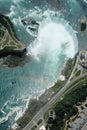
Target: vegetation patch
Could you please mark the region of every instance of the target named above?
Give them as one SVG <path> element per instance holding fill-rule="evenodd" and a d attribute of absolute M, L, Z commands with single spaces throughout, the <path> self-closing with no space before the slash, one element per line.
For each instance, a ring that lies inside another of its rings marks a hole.
<path fill-rule="evenodd" d="M 42 122 L 42 119 L 40 119 L 37 123 L 39 126 Z"/>
<path fill-rule="evenodd" d="M 37 127 L 35 124 L 31 129 L 31 130 L 35 130 Z"/>
<path fill-rule="evenodd" d="M 74 61 L 75 60 L 70 58 L 67 62 L 65 67 L 63 71 L 62 70 L 63 75 L 66 77 L 67 81 L 70 76 L 75 64 Z"/>
<path fill-rule="evenodd" d="M 81 80 L 74 84 L 69 88 L 72 88 L 68 91 L 67 92 L 64 96 L 63 100 L 59 101 L 54 107 L 55 115 L 56 113 L 56 118 L 53 120 L 49 118 L 48 117 L 47 123 L 47 127 L 50 127 L 50 130 L 59 130 L 64 129 L 65 124 L 68 119 L 72 116 L 76 115 L 78 113 L 78 109 L 74 106 L 79 102 L 81 102 L 85 101 L 85 100 L 87 96 L 87 76 L 86 78 Z"/>
<path fill-rule="evenodd" d="M 65 85 L 66 81 L 65 79 L 64 81 L 58 80 L 55 84 L 51 89 L 56 93 Z"/>
<path fill-rule="evenodd" d="M 3 48 L 7 45 L 8 47 L 9 45 L 12 46 L 14 45 L 9 43 L 12 43 L 10 42 L 14 43 L 16 49 L 24 49 L 24 47 L 19 40 L 18 40 L 14 30 L 13 24 L 11 22 L 9 18 L 0 14 L 0 27 L 1 25 L 0 32 L 0 39 L 2 40 L 1 44 L 1 48 L 2 46 Z"/>
<path fill-rule="evenodd" d="M 77 77 L 81 74 L 81 71 L 79 69 L 75 74 L 76 78 Z"/>

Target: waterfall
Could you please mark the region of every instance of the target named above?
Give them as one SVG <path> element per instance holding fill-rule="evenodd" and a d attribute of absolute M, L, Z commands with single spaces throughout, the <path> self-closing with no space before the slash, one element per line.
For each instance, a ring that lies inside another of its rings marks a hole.
<path fill-rule="evenodd" d="M 68 23 L 68 22 L 61 18 L 55 19 L 56 18 L 52 19 L 49 16 L 48 19 L 45 20 L 40 23 L 42 24 L 40 24 L 37 37 L 31 45 L 29 45 L 28 50 L 28 54 L 29 54 L 33 57 L 40 60 L 42 56 L 43 57 L 47 58 L 51 57 L 52 60 L 55 59 L 57 63 L 57 60 L 61 60 L 59 58 L 60 55 L 64 55 L 69 58 L 73 58 L 76 53 L 78 50 L 78 42 L 75 31 L 73 29 Z"/>

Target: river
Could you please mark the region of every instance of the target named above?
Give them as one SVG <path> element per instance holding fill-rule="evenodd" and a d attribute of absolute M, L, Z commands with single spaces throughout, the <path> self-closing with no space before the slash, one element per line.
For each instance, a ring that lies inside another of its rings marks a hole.
<path fill-rule="evenodd" d="M 1 13 L 8 16 L 12 22 L 13 24 L 18 37 L 22 43 L 26 45 L 28 51 L 27 55 L 31 55 L 31 60 L 22 67 L 10 68 L 4 67 L 0 67 L 0 130 L 6 130 L 13 121 L 20 117 L 23 112 L 24 112 L 26 108 L 30 98 L 35 98 L 39 95 L 44 92 L 44 90 L 52 86 L 58 79 L 60 75 L 65 63 L 68 58 L 73 58 L 78 50 L 87 49 L 87 30 L 81 34 L 80 30 L 80 26 L 79 21 L 80 17 L 87 14 L 87 5 L 85 1 L 79 0 L 65 0 L 60 0 L 60 3 L 58 0 L 54 0 L 54 2 L 51 0 L 0 0 L 0 13 Z M 33 17 L 39 24 L 39 26 L 37 36 L 33 36 L 28 30 L 28 26 L 24 26 L 21 21 L 21 19 L 26 18 L 30 18 L 28 17 Z M 11 82 L 15 82 L 14 84 Z"/>

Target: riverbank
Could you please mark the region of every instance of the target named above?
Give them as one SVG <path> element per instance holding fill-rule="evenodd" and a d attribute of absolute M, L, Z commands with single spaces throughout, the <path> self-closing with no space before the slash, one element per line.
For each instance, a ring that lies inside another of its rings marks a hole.
<path fill-rule="evenodd" d="M 68 68 L 70 65 L 72 60 L 73 65 L 72 63 L 71 71 L 73 69 L 74 65 L 74 59 L 69 59 L 66 63 L 64 68 L 61 73 L 62 75 L 60 76 L 60 80 L 59 80 L 50 88 L 45 90 L 43 94 L 40 96 L 36 98 L 32 98 L 30 99 L 28 107 L 25 112 L 22 116 L 22 117 L 19 118 L 16 122 L 18 127 L 17 127 L 19 130 L 25 127 L 32 119 L 41 108 L 55 95 L 65 84 L 67 80 L 67 79 L 64 75 L 67 70 L 68 72 Z M 69 75 L 67 76 L 70 76 L 70 73 L 68 73 Z M 61 76 L 63 77 L 65 78 L 61 78 Z M 12 126 L 14 126 L 13 124 Z"/>
<path fill-rule="evenodd" d="M 85 101 L 87 96 L 87 72 L 86 75 L 82 76 L 84 77 L 79 80 L 75 80 L 77 81 L 72 84 L 71 85 L 67 90 L 62 97 L 62 100 L 60 100 L 54 104 L 55 105 L 51 108 L 49 109 L 53 109 L 51 110 L 55 111 L 56 118 L 53 120 L 50 119 L 49 114 L 48 112 L 47 128 L 49 128 L 53 130 L 56 129 L 60 130 L 65 128 L 65 125 L 66 121 L 70 119 L 70 117 L 74 116 L 78 113 L 78 109 L 77 109 L 76 105 Z M 74 123 L 73 128 L 76 130 L 75 128 L 75 124 Z M 80 123 L 77 124 L 83 123 L 79 121 Z M 71 130 L 72 130 L 72 126 L 71 125 Z M 79 128 L 80 129 L 81 129 L 81 125 Z M 69 128 L 69 126 L 66 127 Z M 78 124 L 77 127 L 78 128 Z M 79 77 L 80 79 L 80 76 Z"/>
<path fill-rule="evenodd" d="M 46 90 L 45 91 L 40 97 L 37 98 L 39 99 L 31 99 L 29 103 L 28 107 L 23 116 L 18 119 L 16 123 L 17 123 L 17 126 L 18 130 L 23 129 L 32 119 L 38 112 L 39 111 L 41 111 L 39 110 L 45 106 L 43 105 L 46 105 L 59 91 L 61 89 L 66 85 L 64 84 L 68 84 L 83 74 L 87 72 L 87 71 L 84 71 L 85 68 L 82 68 L 80 64 L 80 54 L 83 52 L 78 52 L 78 55 L 77 53 L 74 59 L 68 59 L 68 61 L 66 63 L 64 68 L 61 73 L 62 75 L 59 77 L 63 76 L 61 77 L 65 77 L 65 78 L 61 78 L 64 80 L 59 80 L 50 88 Z M 77 76 L 77 74 L 79 71 L 80 73 Z M 67 77 L 68 77 L 70 78 L 67 79 Z M 43 117 L 40 118 L 43 119 Z M 79 70 L 80 69 L 82 70 Z"/>

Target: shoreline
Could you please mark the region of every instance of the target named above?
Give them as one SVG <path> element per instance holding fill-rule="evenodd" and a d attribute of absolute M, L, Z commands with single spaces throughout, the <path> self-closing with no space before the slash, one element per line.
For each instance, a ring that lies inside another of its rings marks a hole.
<path fill-rule="evenodd" d="M 53 84 L 45 89 L 42 90 L 38 96 L 32 97 L 34 96 L 29 97 L 27 102 L 25 108 L 21 114 L 21 116 L 14 121 L 16 122 L 19 118 L 23 117 L 23 116 L 28 108 L 29 108 L 30 102 L 34 100 L 39 100 L 39 99 L 43 94 L 44 96 L 47 90 L 48 92 L 50 88 L 51 90 L 54 85 L 55 87 L 55 85 L 58 80 L 59 80 L 63 81 L 60 79 L 60 77 L 62 74 L 63 76 L 62 71 L 66 68 L 67 62 L 69 59 L 68 57 L 67 59 L 62 70 L 61 71 L 60 75 L 56 82 L 53 83 Z"/>
<path fill-rule="evenodd" d="M 69 60 L 70 59 L 72 58 L 67 58 L 67 59 L 64 65 L 63 69 L 62 69 L 59 77 L 55 83 L 52 83 L 54 84 L 46 89 L 42 90 L 44 92 L 41 92 L 41 94 L 33 98 L 34 97 L 30 97 L 27 103 L 26 102 L 26 107 L 22 114 L 21 115 L 18 119 L 16 119 L 14 123 L 18 123 L 16 124 L 22 128 L 24 128 L 27 124 L 29 121 L 30 120 L 33 118 L 32 116 L 33 113 L 34 113 L 34 115 L 33 116 L 48 102 L 61 88 L 60 87 L 56 89 L 58 90 L 56 91 L 54 91 L 54 87 L 55 87 L 58 81 L 60 81 L 62 84 L 66 82 L 66 77 L 64 81 L 60 80 L 60 76 L 63 75 L 64 76 L 63 70 L 64 72 L 67 67 L 67 64 Z M 31 115 L 29 116 L 32 117 L 31 119 L 30 118 L 26 124 L 25 120 L 26 120 L 27 122 L 26 117 L 27 115 Z M 25 126 L 20 125 L 24 123 L 25 121 L 26 125 L 25 123 Z M 33 110 L 31 109 L 32 107 L 33 106 L 34 111 L 32 114 L 32 112 Z M 74 61 L 75 59 L 75 57 L 71 59 Z M 34 107 L 35 108 L 37 108 L 36 112 L 35 110 Z M 30 110 L 31 113 L 29 113 Z M 13 123 L 12 127 L 14 125 Z M 63 87 L 62 85 L 61 87 Z"/>

